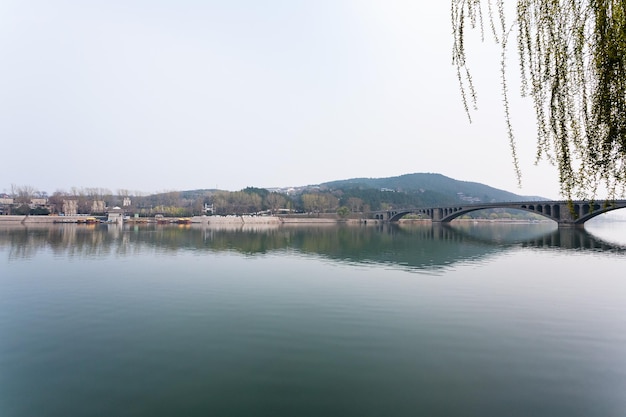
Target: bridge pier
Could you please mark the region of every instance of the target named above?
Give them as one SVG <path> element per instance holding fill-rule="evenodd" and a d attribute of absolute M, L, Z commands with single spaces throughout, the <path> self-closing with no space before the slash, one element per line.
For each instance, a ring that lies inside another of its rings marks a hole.
<path fill-rule="evenodd" d="M 431 219 L 433 223 L 442 223 L 443 213 L 443 209 L 441 208 L 433 208 L 431 212 Z"/>
<path fill-rule="evenodd" d="M 557 222 L 558 228 L 561 229 L 561 228 L 566 229 L 574 229 L 572 228 L 579 229 L 584 229 L 584 223 L 578 223 L 567 221 L 563 221 L 565 222 Z"/>

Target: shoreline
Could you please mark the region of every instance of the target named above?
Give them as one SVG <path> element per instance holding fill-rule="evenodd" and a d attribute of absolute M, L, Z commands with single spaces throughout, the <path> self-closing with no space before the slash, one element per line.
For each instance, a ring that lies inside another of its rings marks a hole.
<path fill-rule="evenodd" d="M 332 225 L 343 224 L 382 224 L 384 221 L 373 219 L 345 219 L 317 217 L 303 217 L 293 218 L 274 216 L 196 216 L 187 218 L 183 218 L 183 224 L 200 225 L 275 225 L 302 224 L 328 224 Z M 93 219 L 95 216 L 61 216 L 39 215 L 2 215 L 0 218 L 0 225 L 40 225 L 63 224 L 83 224 L 87 223 L 87 219 Z M 138 224 L 162 224 L 155 217 L 149 218 L 132 218 L 124 220 L 123 223 L 135 225 Z M 163 225 L 176 224 L 178 218 L 166 218 L 168 222 Z M 97 221 L 90 224 L 112 224 L 105 221 Z"/>
<path fill-rule="evenodd" d="M 230 215 L 228 216 L 196 216 L 185 219 L 185 224 L 210 226 L 231 225 L 334 225 L 374 225 L 387 224 L 383 220 L 360 218 L 343 219 L 328 217 L 293 217 L 271 216 L 242 216 Z M 39 225 L 62 224 L 85 224 L 88 218 L 93 218 L 93 216 L 84 215 L 72 216 L 28 215 L 1 215 L 0 220 L 0 225 Z M 543 221 L 537 221 L 506 219 L 455 219 L 454 222 L 471 223 L 493 223 L 520 224 L 537 223 Z M 157 219 L 153 218 L 131 218 L 124 221 L 124 223 L 135 225 L 140 224 L 158 224 Z M 398 224 L 432 224 L 431 219 L 401 219 Z M 172 223 L 166 224 L 175 224 L 176 218 L 172 218 Z"/>

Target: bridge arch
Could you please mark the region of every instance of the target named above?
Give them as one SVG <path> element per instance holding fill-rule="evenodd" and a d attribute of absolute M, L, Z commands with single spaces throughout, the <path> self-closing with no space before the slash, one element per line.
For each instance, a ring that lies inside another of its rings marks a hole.
<path fill-rule="evenodd" d="M 413 210 L 405 210 L 390 212 L 389 215 L 389 222 L 397 222 L 403 217 L 410 214 L 425 215 L 427 218 L 432 219 L 433 210 L 444 210 L 442 209 L 417 209 Z"/>
<path fill-rule="evenodd" d="M 582 224 L 589 220 L 601 215 L 612 211 L 626 208 L 626 205 L 617 205 L 606 207 L 596 203 L 592 205 L 586 204 L 579 206 L 578 219 L 574 222 L 577 224 Z"/>
<path fill-rule="evenodd" d="M 470 213 L 476 211 L 484 210 L 496 208 L 502 208 L 515 210 L 524 211 L 540 215 L 554 221 L 558 223 L 559 219 L 554 217 L 550 214 L 546 213 L 542 206 L 540 209 L 534 205 L 532 205 L 525 207 L 510 207 L 506 206 L 500 207 L 489 206 L 485 207 L 468 207 L 460 210 L 442 218 L 440 221 L 446 223 L 451 221 L 465 214 Z"/>
<path fill-rule="evenodd" d="M 601 214 L 617 209 L 626 208 L 626 200 L 605 201 L 599 200 L 594 202 L 584 201 L 544 201 L 510 202 L 475 204 L 464 206 L 431 207 L 407 209 L 399 209 L 376 213 L 376 218 L 395 223 L 408 214 L 418 214 L 430 219 L 435 223 L 447 223 L 465 214 L 476 211 L 496 208 L 513 209 L 530 212 L 539 215 L 556 222 L 561 226 L 581 226 L 587 221 Z"/>
<path fill-rule="evenodd" d="M 471 212 L 496 208 L 503 208 L 524 211 L 538 214 L 556 222 L 560 220 L 551 213 L 556 212 L 558 217 L 558 205 L 555 210 L 551 205 L 547 210 L 544 206 L 541 210 L 537 210 L 535 205 L 511 207 L 505 204 L 501 206 L 492 205 L 484 206 L 454 207 L 448 208 L 423 209 L 403 210 L 399 211 L 389 212 L 389 222 L 396 222 L 406 215 L 413 214 L 424 215 L 434 221 L 438 222 L 447 223 L 463 215 Z"/>

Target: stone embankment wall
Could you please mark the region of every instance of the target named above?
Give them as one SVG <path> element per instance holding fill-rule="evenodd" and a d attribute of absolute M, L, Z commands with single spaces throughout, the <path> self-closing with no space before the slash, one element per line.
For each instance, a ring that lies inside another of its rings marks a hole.
<path fill-rule="evenodd" d="M 304 224 L 302 223 L 310 224 L 336 224 L 340 222 L 346 224 L 347 220 L 340 221 L 336 219 L 330 218 L 313 218 L 301 217 L 291 218 L 285 217 L 287 218 L 281 218 L 281 224 Z"/>
<path fill-rule="evenodd" d="M 32 216 L 28 215 L 2 215 L 0 218 L 0 224 L 51 224 L 55 223 L 62 222 L 74 223 L 80 220 L 85 220 L 86 216 L 58 216 L 36 215 Z"/>
<path fill-rule="evenodd" d="M 364 221 L 360 219 L 352 219 L 342 220 L 330 217 L 288 217 L 266 216 L 194 216 L 191 221 L 194 224 L 217 225 L 230 225 L 234 224 L 257 225 L 265 224 L 270 225 L 308 224 L 332 224 L 345 223 L 354 224 L 363 223 Z M 379 222 L 375 220 L 367 219 L 368 224 L 375 224 Z"/>
<path fill-rule="evenodd" d="M 190 219 L 193 224 L 207 224 L 211 225 L 228 224 L 280 224 L 278 217 L 268 216 L 233 216 L 195 216 Z"/>

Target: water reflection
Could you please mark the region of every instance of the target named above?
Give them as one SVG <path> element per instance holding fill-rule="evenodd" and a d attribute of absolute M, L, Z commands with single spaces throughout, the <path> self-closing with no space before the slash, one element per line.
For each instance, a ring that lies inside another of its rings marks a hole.
<path fill-rule="evenodd" d="M 622 245 L 618 239 L 608 240 L 602 237 L 603 233 L 596 234 L 598 229 L 594 226 L 591 233 L 585 229 L 569 228 L 557 228 L 556 224 L 548 224 L 540 226 L 520 224 L 503 224 L 497 225 L 489 224 L 485 225 L 465 224 L 463 225 L 447 226 L 454 229 L 456 233 L 464 234 L 467 238 L 482 242 L 486 244 L 519 245 L 527 247 L 580 250 L 586 250 L 620 252 L 626 251 L 626 241 Z M 624 231 L 626 225 L 622 225 Z"/>
<path fill-rule="evenodd" d="M 0 248 L 6 251 L 10 260 L 30 259 L 44 253 L 70 258 L 128 257 L 149 251 L 174 253 L 178 251 L 218 252 L 231 251 L 250 256 L 288 250 L 310 255 L 320 256 L 342 262 L 386 264 L 414 270 L 435 269 L 461 262 L 473 262 L 516 247 L 538 248 L 544 250 L 563 250 L 625 252 L 626 246 L 606 241 L 582 229 L 558 229 L 554 224 L 506 224 L 458 223 L 445 226 L 417 225 L 388 225 L 360 227 L 356 226 L 288 227 L 259 226 L 220 228 L 210 228 L 198 226 L 116 225 L 81 226 L 75 225 L 58 225 L 46 227 L 28 227 L 20 226 L 0 228 Z"/>

